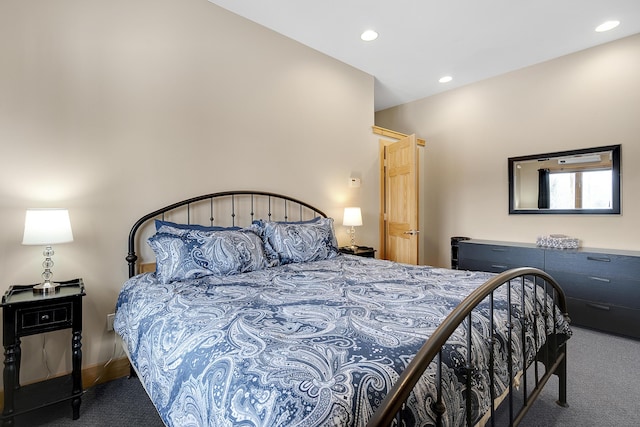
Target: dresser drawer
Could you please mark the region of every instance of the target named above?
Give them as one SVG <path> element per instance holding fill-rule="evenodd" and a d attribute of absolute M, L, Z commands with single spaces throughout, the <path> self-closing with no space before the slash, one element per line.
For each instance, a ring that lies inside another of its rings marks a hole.
<path fill-rule="evenodd" d="M 620 255 L 591 252 L 578 252 L 558 250 L 547 250 L 545 253 L 545 269 L 548 271 L 561 271 L 581 274 L 581 275 L 601 277 L 611 279 L 615 277 L 636 280 L 640 280 L 640 257 L 635 257 Z"/>
<path fill-rule="evenodd" d="M 567 298 L 568 313 L 572 324 L 630 336 L 640 338 L 640 329 L 637 325 L 640 324 L 640 310 L 638 310 L 606 304 L 598 303 L 572 298 Z"/>
<path fill-rule="evenodd" d="M 58 329 L 67 325 L 71 328 L 72 322 L 73 306 L 72 302 L 67 302 L 54 305 L 49 305 L 45 307 L 41 307 L 20 309 L 16 311 L 17 321 L 17 330 L 19 335 L 26 335 L 46 331 L 49 329 Z"/>
<path fill-rule="evenodd" d="M 459 243 L 458 255 L 459 263 L 461 269 L 475 270 L 495 272 L 501 272 L 512 268 L 521 267 L 533 267 L 542 269 L 544 266 L 544 253 L 541 249 L 533 248 L 471 243 L 463 241 Z"/>
<path fill-rule="evenodd" d="M 522 267 L 522 265 L 517 266 L 504 263 L 500 262 L 493 262 L 489 261 L 472 259 L 468 259 L 464 258 L 459 261 L 459 269 L 462 270 L 481 271 L 486 272 L 499 273 L 511 269 L 511 268 Z"/>
<path fill-rule="evenodd" d="M 567 297 L 577 298 L 584 300 L 616 305 L 636 309 L 640 309 L 640 281 L 633 280 L 625 278 L 609 278 L 595 275 L 587 276 L 579 274 L 556 271 L 547 271 L 560 285 L 564 291 Z"/>

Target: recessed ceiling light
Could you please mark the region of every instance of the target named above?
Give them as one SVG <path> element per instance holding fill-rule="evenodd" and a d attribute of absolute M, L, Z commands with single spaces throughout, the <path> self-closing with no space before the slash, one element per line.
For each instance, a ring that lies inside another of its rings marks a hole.
<path fill-rule="evenodd" d="M 447 83 L 453 80 L 454 79 L 450 76 L 444 76 L 439 79 L 440 84 L 441 83 Z"/>
<path fill-rule="evenodd" d="M 361 39 L 364 41 L 372 41 L 378 38 L 378 34 L 376 31 L 372 30 L 365 30 L 361 35 Z"/>
<path fill-rule="evenodd" d="M 598 32 L 603 32 L 608 31 L 616 27 L 620 24 L 620 21 L 614 20 L 610 21 L 607 21 L 596 27 L 595 31 Z"/>

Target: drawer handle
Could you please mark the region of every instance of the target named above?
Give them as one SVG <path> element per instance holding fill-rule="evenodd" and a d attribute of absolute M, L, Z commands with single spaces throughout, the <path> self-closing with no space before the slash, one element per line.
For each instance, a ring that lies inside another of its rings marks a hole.
<path fill-rule="evenodd" d="M 492 248 L 491 250 L 494 252 L 506 252 L 507 250 L 503 248 Z"/>
<path fill-rule="evenodd" d="M 607 262 L 611 262 L 611 259 L 607 257 L 598 257 L 588 256 L 587 259 L 592 261 Z"/>
<path fill-rule="evenodd" d="M 606 311 L 610 311 L 610 307 L 608 306 L 597 304 L 591 303 L 587 303 L 587 306 L 597 309 L 603 310 Z"/>
<path fill-rule="evenodd" d="M 593 276 L 589 276 L 590 279 L 597 281 L 608 283 L 612 282 L 611 281 L 610 279 L 602 278 Z"/>
<path fill-rule="evenodd" d="M 41 316 L 41 321 L 46 322 L 44 321 L 48 321 L 50 320 L 50 316 L 47 314 L 45 314 Z"/>
<path fill-rule="evenodd" d="M 490 266 L 493 268 L 499 268 L 504 269 L 508 267 L 505 265 L 494 265 L 496 264 Z"/>

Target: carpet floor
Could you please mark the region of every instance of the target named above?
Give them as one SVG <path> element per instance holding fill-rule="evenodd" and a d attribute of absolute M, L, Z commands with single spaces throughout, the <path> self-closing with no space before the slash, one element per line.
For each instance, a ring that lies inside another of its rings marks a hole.
<path fill-rule="evenodd" d="M 579 427 L 602 426 L 630 427 L 640 426 L 640 351 L 640 341 L 581 328 L 574 327 L 574 335 L 568 343 L 568 397 L 569 407 L 560 407 L 555 402 L 558 395 L 557 377 L 552 377 L 535 403 L 520 425 L 526 427 Z M 72 421 L 70 403 L 53 406 L 15 418 L 15 425 L 29 427 L 43 426 L 52 427 L 110 427 L 115 426 L 160 427 L 164 425 L 137 379 L 120 378 L 88 389 L 83 396 L 79 420 Z"/>

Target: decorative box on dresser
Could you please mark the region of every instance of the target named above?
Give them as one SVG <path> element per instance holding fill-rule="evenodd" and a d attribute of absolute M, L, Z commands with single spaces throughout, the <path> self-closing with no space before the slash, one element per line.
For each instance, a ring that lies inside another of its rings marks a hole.
<path fill-rule="evenodd" d="M 534 244 L 478 240 L 459 241 L 458 254 L 459 269 L 495 272 L 500 272 L 512 268 L 526 266 L 540 268 L 555 278 L 565 291 L 570 318 L 575 325 L 584 326 L 609 332 L 640 338 L 640 277 L 640 252 L 620 250 L 587 248 L 573 249 L 558 249 L 538 247 Z"/>

